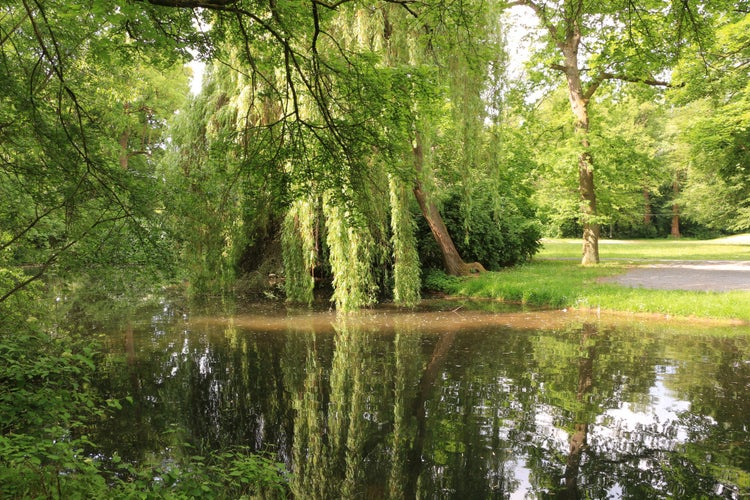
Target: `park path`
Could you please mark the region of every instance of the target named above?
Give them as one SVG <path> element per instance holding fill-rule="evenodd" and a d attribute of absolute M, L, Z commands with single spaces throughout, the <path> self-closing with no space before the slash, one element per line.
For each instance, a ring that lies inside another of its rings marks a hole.
<path fill-rule="evenodd" d="M 726 291 L 737 290 L 743 290 L 750 291 L 750 261 L 666 261 L 661 263 L 651 264 L 634 268 L 621 275 L 602 280 L 613 282 L 626 286 L 668 290 Z"/>
<path fill-rule="evenodd" d="M 624 274 L 604 280 L 614 282 L 625 286 L 669 290 L 727 291 L 736 290 L 743 290 L 750 291 L 750 261 L 727 261 L 715 260 L 693 261 L 682 261 L 677 260 L 660 262 L 633 268 Z M 750 234 L 741 234 L 712 240 L 716 243 L 750 245 Z"/>

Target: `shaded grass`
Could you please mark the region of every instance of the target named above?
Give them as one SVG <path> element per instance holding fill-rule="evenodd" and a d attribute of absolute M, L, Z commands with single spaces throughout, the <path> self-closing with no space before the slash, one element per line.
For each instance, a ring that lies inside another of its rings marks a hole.
<path fill-rule="evenodd" d="M 732 243 L 728 240 L 609 240 L 601 239 L 600 244 L 600 258 L 604 260 L 622 260 L 626 261 L 647 260 L 750 260 L 750 245 Z M 581 239 L 544 239 L 543 247 L 536 258 L 575 259 L 581 259 Z"/>
<path fill-rule="evenodd" d="M 451 281 L 445 290 L 452 295 L 467 297 L 487 298 L 536 306 L 542 306 L 558 308 L 597 309 L 637 313 L 652 313 L 664 315 L 716 319 L 750 321 L 750 292 L 704 292 L 631 288 L 612 283 L 602 283 L 601 279 L 626 272 L 628 267 L 621 263 L 609 262 L 596 266 L 584 267 L 572 260 L 536 260 L 531 263 L 514 268 Z"/>

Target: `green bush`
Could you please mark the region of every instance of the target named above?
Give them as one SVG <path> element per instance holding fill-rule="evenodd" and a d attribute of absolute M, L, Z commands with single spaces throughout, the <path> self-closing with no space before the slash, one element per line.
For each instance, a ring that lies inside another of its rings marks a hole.
<path fill-rule="evenodd" d="M 117 456 L 113 457 L 119 471 L 116 481 L 109 493 L 109 497 L 127 498 L 138 497 L 161 498 L 216 498 L 229 499 L 252 498 L 285 498 L 289 496 L 288 479 L 284 465 L 263 454 L 254 453 L 247 448 L 240 447 L 231 450 L 212 453 L 208 456 L 193 455 L 186 458 L 186 463 L 174 464 L 164 464 L 153 468 L 137 467 L 130 464 L 120 463 Z"/>
<path fill-rule="evenodd" d="M 101 399 L 91 388 L 95 371 L 96 344 L 91 340 L 44 332 L 40 321 L 32 320 L 25 323 L 0 321 L 0 498 L 245 498 L 249 497 L 282 498 L 287 496 L 288 488 L 284 466 L 263 455 L 254 454 L 245 449 L 211 452 L 207 457 L 185 454 L 185 458 L 153 465 L 123 463 L 118 456 L 103 457 L 87 436 L 92 425 L 122 408 L 120 401 Z"/>
<path fill-rule="evenodd" d="M 452 294 L 461 282 L 459 278 L 453 276 L 449 276 L 442 270 L 432 268 L 423 273 L 422 286 L 423 290 L 434 292 L 439 292 L 448 294 Z"/>
<path fill-rule="evenodd" d="M 456 194 L 451 195 L 444 204 L 442 211 L 443 219 L 460 254 L 466 262 L 479 261 L 487 270 L 496 270 L 528 261 L 541 247 L 541 224 L 532 216 L 530 208 L 521 206 L 512 200 L 506 200 L 500 204 L 489 191 L 478 195 L 468 204 Z M 419 236 L 420 256 L 423 268 L 441 268 L 443 264 L 442 255 L 425 221 L 420 219 Z"/>
<path fill-rule="evenodd" d="M 33 321 L 14 331 L 3 329 L 0 338 L 0 497 L 7 498 L 36 497 L 59 498 L 83 497 L 106 487 L 105 479 L 99 475 L 95 462 L 84 457 L 83 450 L 90 445 L 86 435 L 87 423 L 102 415 L 107 404 L 98 402 L 88 388 L 95 368 L 93 361 L 94 351 L 90 343 L 46 334 Z"/>

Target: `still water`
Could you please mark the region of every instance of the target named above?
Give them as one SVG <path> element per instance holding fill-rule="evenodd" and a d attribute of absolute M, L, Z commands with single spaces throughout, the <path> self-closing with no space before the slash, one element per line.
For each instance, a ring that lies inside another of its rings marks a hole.
<path fill-rule="evenodd" d="M 381 309 L 341 318 L 330 312 L 296 311 L 260 306 L 221 314 L 204 315 L 165 303 L 137 318 L 120 321 L 110 330 L 100 388 L 112 397 L 133 398 L 116 417 L 104 423 L 93 440 L 126 459 L 139 462 L 172 460 L 186 441 L 197 450 L 218 450 L 241 444 L 273 453 L 292 471 L 291 487 L 297 498 L 696 498 L 743 498 L 750 494 L 750 326 L 698 327 L 684 323 L 574 316 L 569 313 L 474 309 L 466 303 L 430 304 L 420 311 Z"/>

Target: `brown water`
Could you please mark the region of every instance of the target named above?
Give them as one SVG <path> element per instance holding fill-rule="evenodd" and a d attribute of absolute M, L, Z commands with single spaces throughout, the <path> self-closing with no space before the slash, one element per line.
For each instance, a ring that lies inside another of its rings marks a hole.
<path fill-rule="evenodd" d="M 484 304 L 476 311 L 468 304 L 445 302 L 412 313 L 386 308 L 342 318 L 330 312 L 289 311 L 264 305 L 218 315 L 200 315 L 166 305 L 112 326 L 100 387 L 114 397 L 133 397 L 116 418 L 105 422 L 92 439 L 129 461 L 171 460 L 186 440 L 198 451 L 225 449 L 237 444 L 274 452 L 293 472 L 291 488 L 297 498 L 538 498 L 555 497 L 624 498 L 746 497 L 750 489 L 750 326 L 711 327 L 650 320 L 622 320 L 565 313 L 522 311 Z"/>

